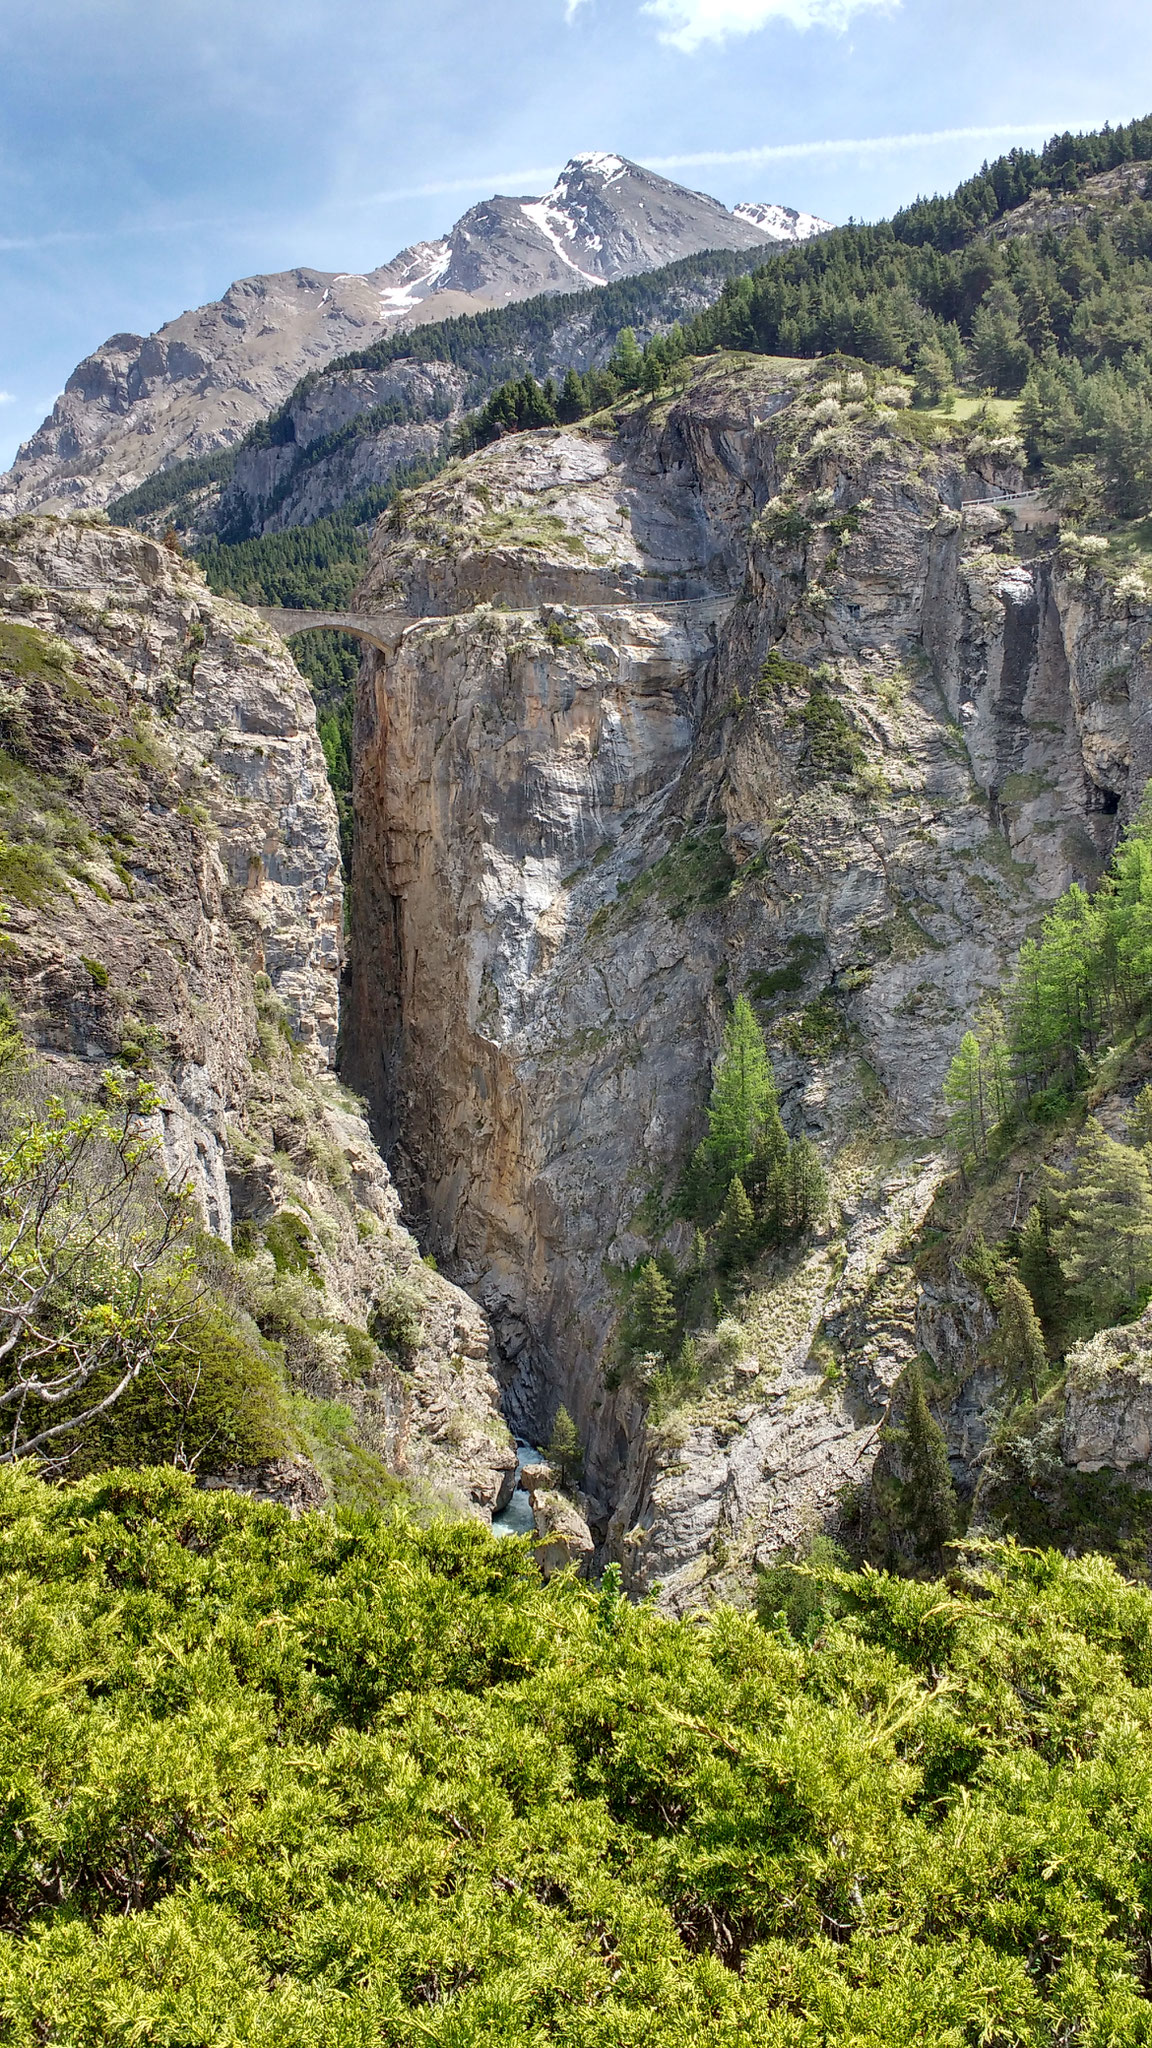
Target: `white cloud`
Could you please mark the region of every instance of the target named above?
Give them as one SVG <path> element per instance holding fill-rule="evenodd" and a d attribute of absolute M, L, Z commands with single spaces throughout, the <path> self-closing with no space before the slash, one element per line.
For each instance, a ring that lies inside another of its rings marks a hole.
<path fill-rule="evenodd" d="M 0 390 L 0 406 L 15 403 L 16 401 L 16 395 L 6 390 Z"/>
<path fill-rule="evenodd" d="M 766 26 L 770 20 L 784 20 L 799 30 L 819 26 L 843 30 L 851 16 L 865 8 L 888 8 L 899 4 L 899 0 L 647 0 L 642 10 L 661 22 L 661 40 L 691 53 L 706 41 L 723 42 L 730 37 L 750 34 Z"/>

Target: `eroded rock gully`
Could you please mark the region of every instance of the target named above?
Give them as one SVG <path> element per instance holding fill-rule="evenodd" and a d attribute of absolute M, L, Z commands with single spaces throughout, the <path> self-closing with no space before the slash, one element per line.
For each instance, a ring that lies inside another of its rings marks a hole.
<path fill-rule="evenodd" d="M 24 518 L 0 524 L 0 707 L 5 835 L 40 862 L 22 903 L 6 869 L 2 981 L 28 1037 L 66 1083 L 87 1090 L 111 1061 L 126 1060 L 150 1073 L 161 1098 L 160 1134 L 171 1170 L 194 1184 L 205 1225 L 228 1243 L 238 1221 L 258 1230 L 285 1213 L 296 1220 L 318 1288 L 314 1310 L 330 1332 L 310 1350 L 305 1390 L 351 1407 L 361 1443 L 432 1496 L 489 1516 L 516 1462 L 497 1411 L 484 1312 L 456 1287 L 425 1269 L 359 1105 L 338 1086 L 334 1069 L 343 945 L 338 829 L 309 691 L 284 649 L 249 610 L 211 597 L 197 568 L 149 540 L 93 522 Z M 403 1372 L 381 1354 L 374 1364 L 367 1337 L 347 1353 L 339 1330 L 364 1328 L 375 1296 L 398 1273 L 420 1281 L 424 1337 Z M 306 1505 L 324 1494 L 315 1474 L 286 1464 L 283 1472 L 231 1474 L 236 1483 Z"/>
<path fill-rule="evenodd" d="M 920 447 L 897 410 L 847 401 L 814 419 L 821 374 L 748 359 L 698 371 L 688 392 L 617 421 L 514 437 L 447 473 L 380 528 L 360 603 L 419 615 L 392 656 L 370 656 L 361 682 L 348 1073 L 381 1117 L 436 1250 L 494 1320 L 509 1419 L 537 1441 L 561 1399 L 581 1425 L 593 1524 L 636 1590 L 656 1584 L 679 1606 L 828 1513 L 838 1489 L 867 1475 L 890 1390 L 905 1361 L 964 1310 L 927 1302 L 908 1253 L 940 1178 L 939 1084 L 966 1018 L 1047 904 L 1074 878 L 1094 880 L 1151 762 L 1148 615 L 988 505 L 960 508 L 1019 482 L 1012 448 Z M 606 1380 L 619 1301 L 612 1273 L 648 1253 L 654 1211 L 698 1136 L 726 1006 L 744 988 L 761 1006 L 790 1129 L 816 1137 L 832 1167 L 835 1205 L 828 1233 L 747 1306 L 739 1351 L 689 1410 L 655 1430 L 637 1393 Z M 950 1420 L 958 1456 L 978 1432 L 979 1389 L 969 1385 Z"/>

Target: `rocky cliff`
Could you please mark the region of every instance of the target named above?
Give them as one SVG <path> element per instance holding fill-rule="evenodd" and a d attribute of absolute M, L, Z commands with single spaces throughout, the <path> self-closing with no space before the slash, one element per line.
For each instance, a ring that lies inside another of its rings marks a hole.
<path fill-rule="evenodd" d="M 553 189 L 541 198 L 496 198 L 470 210 L 444 238 L 405 249 L 388 263 L 364 275 L 333 274 L 306 268 L 236 281 L 219 301 L 181 314 L 152 335 L 115 334 L 75 369 L 49 418 L 23 447 L 0 487 L 0 513 L 104 508 L 160 469 L 236 445 L 252 425 L 282 403 L 305 374 L 394 330 L 546 292 L 570 292 L 647 270 L 704 249 L 769 249 L 804 239 L 829 225 L 794 210 L 753 204 L 734 211 L 617 157 L 594 152 L 571 159 Z"/>
<path fill-rule="evenodd" d="M 635 1590 L 661 1583 L 671 1604 L 690 1602 L 835 1513 L 838 1497 L 868 1476 L 893 1384 L 922 1347 L 959 1362 L 949 1426 L 958 1458 L 977 1447 L 987 1406 L 972 1366 L 984 1309 L 954 1274 L 931 1292 L 914 1257 L 944 1168 L 938 1137 L 940 1081 L 965 1020 L 1045 907 L 1074 878 L 1093 881 L 1149 771 L 1149 602 L 1142 586 L 1107 583 L 1071 544 L 1059 549 L 1027 501 L 1015 511 L 986 502 L 1021 480 L 1012 437 L 910 416 L 902 380 L 850 366 L 711 360 L 680 394 L 571 429 L 516 437 L 447 472 L 381 526 L 361 604 L 414 616 L 394 653 L 370 655 L 360 687 L 349 1072 L 386 1127 L 436 1248 L 494 1320 L 508 1415 L 526 1435 L 544 1429 L 561 1399 L 582 1427 L 592 1524 Z M 697 1391 L 664 1415 L 614 1365 L 621 1276 L 656 1244 L 687 1250 L 667 1202 L 701 1126 L 724 1011 L 738 991 L 753 998 L 768 1036 L 789 1130 L 816 1138 L 832 1172 L 830 1225 L 798 1257 L 761 1272 L 708 1344 Z"/>
<path fill-rule="evenodd" d="M 444 446 L 447 429 L 462 416 L 468 379 L 450 364 L 399 362 L 379 371 L 350 369 L 305 383 L 284 408 L 276 440 L 240 448 L 224 487 L 198 504 L 195 521 L 234 539 L 308 524 L 356 502 L 421 461 L 434 465 Z"/>
<path fill-rule="evenodd" d="M 112 1063 L 151 1078 L 160 1096 L 159 1130 L 170 1171 L 193 1184 L 204 1225 L 225 1245 L 234 1244 L 270 1302 L 283 1264 L 298 1274 L 299 1301 L 279 1300 L 277 1330 L 291 1378 L 310 1396 L 351 1410 L 353 1436 L 369 1455 L 428 1494 L 489 1515 L 514 1465 L 489 1369 L 487 1324 L 478 1306 L 423 1265 L 357 1101 L 339 1087 L 334 1071 L 344 933 L 337 823 L 308 689 L 283 648 L 248 610 L 212 598 L 195 566 L 148 540 L 96 521 L 23 518 L 0 526 L 0 894 L 5 906 L 0 979 L 28 1038 L 64 1085 L 89 1090 Z M 372 1342 L 367 1330 L 401 1282 L 415 1320 L 402 1351 Z"/>

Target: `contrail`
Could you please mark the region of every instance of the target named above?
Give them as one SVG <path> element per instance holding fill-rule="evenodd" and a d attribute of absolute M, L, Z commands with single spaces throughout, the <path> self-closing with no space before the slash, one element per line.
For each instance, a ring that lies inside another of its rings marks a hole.
<path fill-rule="evenodd" d="M 658 170 L 767 162 L 792 158 L 827 156 L 843 153 L 879 154 L 889 150 L 929 146 L 956 141 L 1004 139 L 1059 134 L 1074 124 L 1044 121 L 1040 123 L 960 127 L 930 131 L 921 131 L 878 137 L 808 141 L 749 148 L 733 151 L 713 151 L 645 159 L 647 167 Z"/>
<path fill-rule="evenodd" d="M 97 243 L 142 236 L 197 232 L 219 228 L 220 221 L 212 216 L 201 219 L 152 222 L 127 222 L 106 229 L 74 230 L 63 229 L 36 235 L 0 237 L 0 252 L 16 252 L 72 243 Z"/>
<path fill-rule="evenodd" d="M 999 141 L 1048 136 L 1087 125 L 1083 123 L 1050 121 L 1033 123 L 968 126 L 884 136 L 801 141 L 723 151 L 706 151 L 642 158 L 646 166 L 658 172 L 741 165 L 753 166 L 780 161 L 830 157 L 842 154 L 875 155 L 961 141 Z M 553 164 L 418 184 L 357 196 L 341 202 L 346 208 L 390 205 L 421 198 L 487 193 L 502 190 L 515 194 L 546 189 L 554 182 L 558 168 Z M 62 230 L 33 236 L 0 236 L 0 253 L 28 250 L 69 242 L 100 242 L 135 236 L 199 231 L 219 226 L 218 222 L 207 220 L 127 224 L 104 230 Z"/>
<path fill-rule="evenodd" d="M 1004 140 L 1053 135 L 1082 124 L 1054 121 L 970 126 L 875 137 L 802 141 L 724 151 L 708 151 L 662 156 L 643 155 L 645 167 L 658 171 L 738 165 L 837 155 L 842 153 L 875 154 L 961 141 Z M 410 199 L 496 190 L 525 191 L 555 179 L 556 166 L 539 166 L 508 172 L 501 172 L 398 188 L 366 195 L 361 203 L 372 206 L 396 203 Z"/>

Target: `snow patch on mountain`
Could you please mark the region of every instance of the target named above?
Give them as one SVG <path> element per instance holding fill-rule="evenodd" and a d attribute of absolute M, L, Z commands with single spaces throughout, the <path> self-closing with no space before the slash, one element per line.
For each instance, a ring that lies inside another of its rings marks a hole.
<path fill-rule="evenodd" d="M 581 224 L 562 207 L 551 204 L 552 194 L 538 202 L 521 202 L 521 212 L 546 238 L 562 262 L 587 284 L 600 286 L 609 281 L 583 269 L 563 246 L 561 235 L 572 242 L 580 234 Z M 595 246 L 599 247 L 599 238 L 595 238 Z"/>
<path fill-rule="evenodd" d="M 434 289 L 447 272 L 451 259 L 451 247 L 448 239 L 435 242 L 417 245 L 412 254 L 414 259 L 401 274 L 401 283 L 380 290 L 380 302 L 384 318 L 392 318 L 411 309 L 422 298 Z"/>
<path fill-rule="evenodd" d="M 830 230 L 833 224 L 819 217 L 778 204 L 763 202 L 742 202 L 732 209 L 733 216 L 758 228 L 773 240 L 800 242 Z"/>

